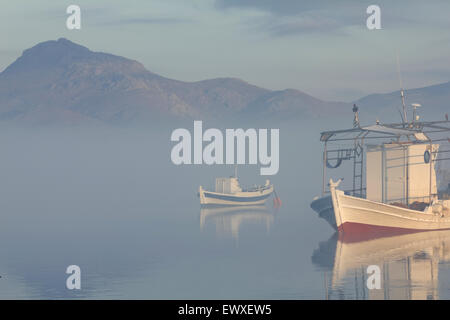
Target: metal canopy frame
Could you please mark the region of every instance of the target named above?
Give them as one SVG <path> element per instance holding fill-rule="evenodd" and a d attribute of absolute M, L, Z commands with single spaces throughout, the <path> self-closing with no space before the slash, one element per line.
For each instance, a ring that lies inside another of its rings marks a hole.
<path fill-rule="evenodd" d="M 323 161 L 323 170 L 322 195 L 328 193 L 326 180 L 327 168 L 337 168 L 343 160 L 353 160 L 353 189 L 345 191 L 353 195 L 363 197 L 366 189 L 363 184 L 364 164 L 364 154 L 367 141 L 379 140 L 377 144 L 381 145 L 389 143 L 408 144 L 429 144 L 432 149 L 433 143 L 440 142 L 446 142 L 450 143 L 450 122 L 447 115 L 445 121 L 415 121 L 408 123 L 396 123 L 380 124 L 377 120 L 377 124 L 363 127 L 359 126 L 359 120 L 354 123 L 355 127 L 348 129 L 327 131 L 321 132 L 320 141 L 324 142 Z M 430 203 L 432 195 L 431 192 L 431 177 L 432 163 L 439 161 L 449 161 L 450 157 L 438 158 L 439 154 L 450 154 L 450 148 L 446 149 L 440 148 L 437 152 L 433 152 L 430 162 Z M 331 144 L 336 143 L 349 143 L 353 143 L 353 148 L 344 148 L 340 147 L 333 149 L 328 149 Z M 329 165 L 329 160 L 337 161 L 335 167 Z M 355 119 L 358 119 L 356 108 Z M 363 150 L 357 153 L 357 149 Z M 348 150 L 352 150 L 350 155 Z M 342 156 L 343 152 L 346 156 Z"/>

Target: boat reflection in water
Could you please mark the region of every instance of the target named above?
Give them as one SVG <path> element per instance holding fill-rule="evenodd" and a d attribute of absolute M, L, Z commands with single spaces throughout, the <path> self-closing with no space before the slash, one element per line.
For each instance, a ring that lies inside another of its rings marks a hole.
<path fill-rule="evenodd" d="M 241 207 L 237 206 L 215 207 L 202 207 L 200 211 L 200 227 L 202 231 L 206 224 L 215 223 L 216 229 L 216 233 L 221 236 L 230 236 L 237 240 L 239 237 L 239 231 L 242 225 L 246 223 L 259 224 L 264 224 L 267 232 L 269 231 L 274 219 L 274 213 L 270 212 L 265 205 L 256 205 L 252 206 L 247 206 Z"/>
<path fill-rule="evenodd" d="M 439 264 L 450 261 L 450 231 L 437 231 L 421 232 L 368 239 L 344 236 L 336 234 L 327 241 L 320 244 L 318 249 L 314 251 L 312 258 L 313 263 L 325 270 L 325 294 L 327 299 L 439 299 Z M 381 272 L 381 289 L 368 289 L 367 282 L 368 274 L 366 268 L 371 265 L 378 265 Z"/>

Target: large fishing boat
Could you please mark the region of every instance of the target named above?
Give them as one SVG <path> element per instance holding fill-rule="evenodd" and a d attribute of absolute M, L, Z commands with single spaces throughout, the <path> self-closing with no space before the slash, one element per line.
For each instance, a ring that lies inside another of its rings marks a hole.
<path fill-rule="evenodd" d="M 421 105 L 413 104 L 413 117 L 411 121 L 407 120 L 406 108 L 403 103 L 402 123 L 381 124 L 378 120 L 375 125 L 361 126 L 359 120 L 358 107 L 353 105 L 354 126 L 350 129 L 321 132 L 320 140 L 324 143 L 322 195 L 315 198 L 311 205 L 314 210 L 340 232 L 373 233 L 379 235 L 384 233 L 450 229 L 450 202 L 447 191 L 441 189 L 448 188 L 448 181 L 440 181 L 440 187 L 436 173 L 436 166 L 450 160 L 448 156 L 450 151 L 449 144 L 450 123 L 446 114 L 445 120 L 428 122 L 419 120 L 416 110 Z M 342 179 L 328 179 L 328 169 L 337 169 L 345 162 L 351 162 L 346 173 L 352 172 L 349 183 L 345 187 Z"/>

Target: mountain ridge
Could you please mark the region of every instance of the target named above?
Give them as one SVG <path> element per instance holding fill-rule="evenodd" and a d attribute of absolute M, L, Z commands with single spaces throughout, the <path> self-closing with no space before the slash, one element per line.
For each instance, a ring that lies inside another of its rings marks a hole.
<path fill-rule="evenodd" d="M 281 120 L 316 119 L 323 117 L 342 117 L 351 115 L 351 103 L 327 101 L 322 100 L 295 89 L 272 90 L 256 86 L 237 78 L 218 78 L 189 82 L 167 78 L 147 70 L 141 62 L 108 53 L 94 51 L 64 38 L 39 43 L 25 51 L 0 74 L 0 121 L 40 124 L 46 124 L 54 122 L 73 123 L 90 121 L 116 124 L 139 123 L 157 123 L 165 120 L 184 119 L 214 119 L 220 121 L 224 119 L 237 119 L 245 121 L 265 119 Z M 371 116 L 380 109 L 377 105 L 383 103 L 385 111 L 392 111 L 392 105 L 398 104 L 399 99 L 393 91 L 391 94 L 370 95 L 357 100 L 356 103 Z M 407 96 L 419 98 L 425 102 L 431 98 L 432 90 L 427 88 L 417 91 L 407 90 Z M 450 88 L 444 87 L 436 89 L 440 95 L 447 99 Z"/>
<path fill-rule="evenodd" d="M 329 103 L 309 96 L 300 91 L 292 89 L 275 91 L 255 86 L 237 78 L 219 78 L 190 82 L 186 82 L 167 78 L 149 71 L 139 62 L 107 53 L 96 52 L 63 38 L 59 39 L 42 42 L 28 49 L 0 74 L 0 120 L 17 121 L 25 120 L 33 122 L 32 114 L 39 113 L 39 119 L 46 118 L 45 112 L 49 118 L 57 118 L 53 113 L 61 111 L 61 119 L 70 114 L 81 119 L 89 118 L 109 123 L 125 123 L 137 121 L 149 122 L 173 118 L 249 118 L 270 115 L 289 108 L 289 115 L 296 114 L 295 109 L 302 109 L 302 115 L 307 114 L 312 117 L 319 116 L 307 105 L 313 101 L 317 106 Z M 263 100 L 265 95 L 271 100 Z M 258 108 L 257 101 L 261 104 Z"/>
<path fill-rule="evenodd" d="M 443 120 L 445 116 L 450 110 L 450 81 L 446 82 L 424 87 L 414 88 L 405 90 L 405 104 L 410 112 L 412 103 L 419 103 L 422 107 L 417 110 L 422 119 L 427 121 L 434 120 Z M 401 94 L 399 89 L 388 93 L 377 93 L 368 95 L 357 100 L 354 102 L 360 107 L 361 111 L 373 119 L 378 118 L 379 120 L 392 122 L 392 115 L 396 116 L 400 122 L 399 112 L 402 108 L 401 101 Z"/>

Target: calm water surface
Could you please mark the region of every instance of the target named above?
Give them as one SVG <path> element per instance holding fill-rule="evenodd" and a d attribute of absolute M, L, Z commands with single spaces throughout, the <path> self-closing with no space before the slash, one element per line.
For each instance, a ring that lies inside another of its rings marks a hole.
<path fill-rule="evenodd" d="M 6 132 L 0 139 L 2 150 L 0 181 L 0 298 L 39 299 L 81 298 L 198 299 L 405 299 L 449 298 L 450 285 L 450 232 L 433 232 L 356 242 L 337 237 L 332 229 L 310 209 L 309 204 L 320 189 L 320 151 L 315 130 L 310 139 L 299 140 L 290 130 L 281 131 L 282 139 L 280 173 L 272 178 L 283 204 L 277 211 L 269 200 L 267 206 L 240 210 L 217 209 L 201 210 L 196 194 L 198 186 L 212 187 L 216 176 L 227 176 L 233 173 L 233 167 L 176 167 L 170 163 L 170 144 L 167 132 L 158 133 L 121 131 L 75 132 Z M 67 265 L 79 264 L 82 274 L 82 290 L 69 292 L 65 286 Z M 382 271 L 382 290 L 369 290 L 365 287 L 367 265 L 378 264 Z M 255 167 L 239 168 L 241 184 L 265 183 Z"/>

